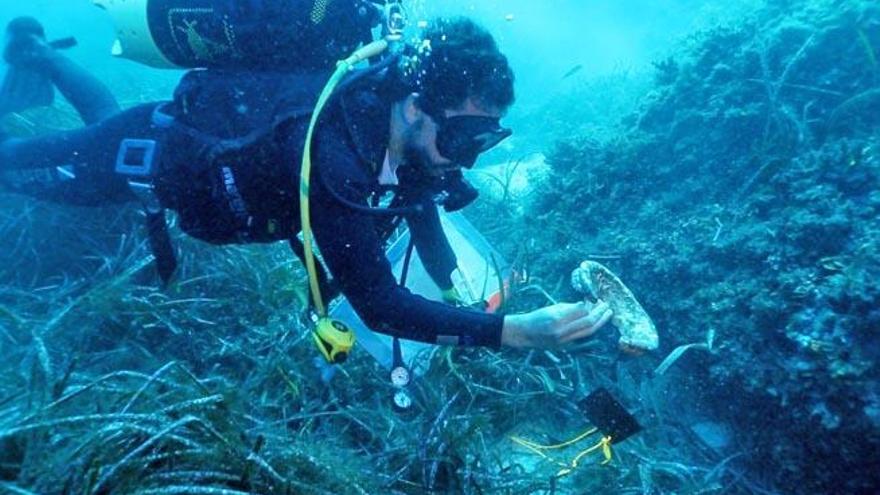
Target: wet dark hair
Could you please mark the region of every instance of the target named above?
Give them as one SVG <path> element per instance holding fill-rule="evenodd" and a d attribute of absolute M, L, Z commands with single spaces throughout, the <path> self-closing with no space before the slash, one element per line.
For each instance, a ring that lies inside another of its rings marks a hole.
<path fill-rule="evenodd" d="M 414 48 L 414 53 L 405 57 L 400 70 L 406 89 L 420 93 L 419 104 L 425 111 L 458 108 L 470 97 L 482 105 L 504 111 L 512 105 L 515 99 L 514 88 L 515 77 L 506 57 L 500 51 L 496 42 L 490 33 L 472 20 L 465 18 L 440 18 L 431 22 L 424 32 L 421 43 Z"/>

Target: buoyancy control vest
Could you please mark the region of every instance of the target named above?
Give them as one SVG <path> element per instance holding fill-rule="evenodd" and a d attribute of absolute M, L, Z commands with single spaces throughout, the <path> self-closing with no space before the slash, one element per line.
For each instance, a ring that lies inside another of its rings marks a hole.
<path fill-rule="evenodd" d="M 278 217 L 273 212 L 284 209 L 271 203 L 272 196 L 257 200 L 251 196 L 257 192 L 251 187 L 242 188 L 247 177 L 278 184 L 294 195 L 296 186 L 289 173 L 296 157 L 289 157 L 290 163 L 284 163 L 281 142 L 276 138 L 279 127 L 293 121 L 305 121 L 312 112 L 324 75 L 316 73 L 299 74 L 210 70 L 193 70 L 184 76 L 175 93 L 174 101 L 162 108 L 173 120 L 164 147 L 163 171 L 157 185 L 162 193 L 165 206 L 177 211 L 181 228 L 190 235 L 214 244 L 268 242 L 287 238 L 280 226 L 291 224 L 291 219 Z"/>
<path fill-rule="evenodd" d="M 173 102 L 164 109 L 174 121 L 173 126 L 176 131 L 196 138 L 202 148 L 200 152 L 207 162 L 227 152 L 240 150 L 259 142 L 288 121 L 311 115 L 329 74 L 327 67 L 321 70 L 301 71 L 242 71 L 213 69 L 207 70 L 197 69 L 186 72 L 175 90 Z M 371 66 L 352 70 L 337 88 L 336 95 L 347 93 L 374 76 L 383 80 L 382 85 L 391 88 L 393 84 L 384 82 L 386 70 L 398 63 L 400 59 L 398 55 L 391 55 Z"/>
<path fill-rule="evenodd" d="M 163 140 L 162 171 L 154 182 L 164 206 L 178 212 L 179 226 L 190 235 L 213 244 L 272 242 L 289 238 L 292 234 L 289 228 L 299 227 L 299 219 L 289 218 L 297 211 L 290 205 L 275 204 L 285 196 L 295 195 L 300 191 L 292 172 L 298 172 L 296 156 L 287 156 L 284 148 L 288 133 L 296 126 L 304 127 L 314 110 L 316 101 L 327 76 L 319 72 L 295 73 L 223 71 L 210 69 L 189 71 L 178 85 L 172 102 L 163 106 L 162 111 L 172 120 Z M 340 86 L 339 96 L 354 90 L 371 75 L 376 75 L 396 58 L 351 72 Z M 269 184 L 279 194 L 265 195 L 257 183 Z"/>
<path fill-rule="evenodd" d="M 356 46 L 371 41 L 373 29 L 384 21 L 383 34 L 400 31 L 406 18 L 399 0 L 94 0 L 94 4 L 108 11 L 114 20 L 118 35 L 112 54 L 159 68 L 195 68 L 211 70 L 188 72 L 177 89 L 173 104 L 158 107 L 153 117 L 164 136 L 162 147 L 151 140 L 126 140 L 120 147 L 117 168 L 138 170 L 133 181 L 146 192 L 146 203 L 174 208 L 175 204 L 165 204 L 175 195 L 160 194 L 180 182 L 197 183 L 191 175 L 209 173 L 219 157 L 241 155 L 241 150 L 266 142 L 280 124 L 312 111 L 327 72 Z M 146 207 L 156 220 L 150 223 L 150 237 L 162 277 L 167 282 L 177 265 L 164 222 L 164 209 Z M 183 230 L 210 242 L 260 241 L 256 239 L 234 239 L 242 231 L 230 221 L 228 228 L 219 230 L 199 224 L 200 215 L 191 215 L 192 224 L 181 218 Z M 175 162 L 192 164 L 167 176 L 167 168 L 156 176 L 151 162 L 168 163 L 168 153 L 158 153 L 163 148 L 175 150 Z M 214 218 L 214 227 L 225 222 L 222 209 L 216 209 L 221 219 L 209 213 L 200 217 Z M 190 146 L 175 147 L 174 139 L 185 139 Z M 211 206 L 209 191 L 202 204 Z M 179 156 L 181 149 L 187 149 L 186 156 Z M 128 163 L 130 154 L 137 166 Z"/>
<path fill-rule="evenodd" d="M 164 205 L 178 211 L 181 229 L 202 241 L 219 244 L 250 242 L 268 242 L 287 239 L 296 255 L 304 261 L 302 243 L 291 233 L 269 228 L 273 223 L 258 211 L 237 212 L 228 195 L 229 187 L 217 171 L 225 167 L 234 168 L 236 163 L 243 163 L 248 169 L 259 156 L 276 158 L 283 155 L 276 138 L 278 129 L 295 120 L 305 121 L 314 110 L 315 103 L 327 77 L 326 72 L 291 73 L 208 70 L 192 70 L 183 77 L 176 90 L 173 101 L 161 110 L 172 118 L 164 149 L 176 151 L 171 155 L 167 154 L 160 188 L 176 192 L 164 196 Z M 397 60 L 390 56 L 386 61 L 352 72 L 340 87 L 340 95 Z M 273 217 L 279 210 L 294 213 L 294 208 L 276 208 L 272 205 L 258 202 L 250 205 L 255 208 L 272 210 Z M 338 293 L 338 289 L 327 285 L 329 277 L 322 269 L 318 275 L 327 295 Z M 188 203 L 200 205 L 198 209 L 187 211 L 173 198 L 185 196 Z M 278 165 L 265 163 L 266 169 Z M 297 184 L 292 181 L 290 185 L 294 190 Z M 227 196 L 220 201 L 217 194 Z"/>
<path fill-rule="evenodd" d="M 226 152 L 246 147 L 260 140 L 286 120 L 310 115 L 327 74 L 323 72 L 247 72 L 216 70 L 193 70 L 186 74 L 176 88 L 172 105 L 167 109 L 174 119 L 176 128 L 198 138 L 204 147 L 202 151 L 209 160 Z"/>

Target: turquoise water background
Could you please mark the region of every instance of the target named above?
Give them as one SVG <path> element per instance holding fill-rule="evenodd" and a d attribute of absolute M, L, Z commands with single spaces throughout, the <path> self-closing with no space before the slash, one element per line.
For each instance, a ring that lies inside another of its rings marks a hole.
<path fill-rule="evenodd" d="M 517 74 L 518 105 L 512 109 L 511 117 L 514 121 L 544 104 L 555 95 L 567 92 L 579 80 L 620 72 L 648 72 L 652 61 L 663 58 L 683 37 L 703 27 L 724 23 L 760 3 L 756 0 L 737 2 L 733 5 L 726 2 L 629 0 L 620 2 L 611 1 L 556 0 L 547 2 L 491 0 L 478 2 L 420 0 L 407 3 L 412 23 L 435 16 L 467 15 L 477 19 L 494 33 Z M 126 60 L 115 59 L 109 54 L 114 37 L 114 29 L 110 17 L 86 0 L 33 0 L 26 2 L 4 2 L 0 7 L 0 24 L 18 15 L 32 15 L 43 22 L 50 39 L 75 36 L 80 45 L 68 54 L 111 85 L 142 78 L 168 86 L 169 95 L 179 75 L 176 71 L 164 71 L 148 68 Z M 563 79 L 564 75 L 576 67 L 582 67 L 574 77 Z"/>
<path fill-rule="evenodd" d="M 229 463 L 184 456 L 168 471 L 216 466 L 235 482 L 249 472 L 255 443 L 269 437 L 264 459 L 285 476 L 336 489 L 351 480 L 408 493 L 485 493 L 689 493 L 880 493 L 880 223 L 880 5 L 856 0 L 745 0 L 733 2 L 686 0 L 406 0 L 413 24 L 436 15 L 470 15 L 494 33 L 517 75 L 517 102 L 504 120 L 516 133 L 466 175 L 483 193 L 466 214 L 495 247 L 531 277 L 516 302 L 529 309 L 545 303 L 541 290 L 561 300 L 575 300 L 568 277 L 582 259 L 600 259 L 622 277 L 655 320 L 662 339 L 659 351 L 636 357 L 619 351 L 613 328 L 565 353 L 444 349 L 434 355 L 415 421 L 389 411 L 387 377 L 364 353 L 356 354 L 331 388 L 314 375 L 314 349 L 291 336 L 305 297 L 303 272 L 285 245 L 216 247 L 202 244 L 172 229 L 187 279 L 172 292 L 159 288 L 151 271 L 138 208 L 62 208 L 6 192 L 0 193 L 0 248 L 10 261 L 0 266 L 0 354 L 12 356 L 0 365 L 0 494 L 13 483 L 36 493 L 55 493 L 64 482 L 79 489 L 142 443 L 146 423 L 62 423 L 45 435 L 39 422 L 126 409 L 170 424 L 178 420 L 176 405 L 214 397 L 193 415 L 226 435 L 222 442 L 199 424 L 181 429 L 179 441 L 203 444 L 233 459 Z M 0 27 L 19 14 L 42 20 L 50 40 L 74 35 L 80 44 L 66 53 L 110 86 L 125 107 L 170 97 L 182 71 L 153 69 L 109 55 L 115 32 L 109 16 L 86 0 L 0 0 Z M 608 387 L 645 426 L 644 432 L 616 448 L 614 461 L 607 469 L 590 460 L 570 478 L 556 480 L 557 466 L 510 443 L 512 433 L 548 443 L 564 441 L 584 427 L 574 390 L 582 384 Z M 79 124 L 69 107 L 59 100 L 53 109 L 39 109 L 6 122 L 23 136 Z M 130 489 L 161 486 L 161 468 L 113 472 Z M 143 378 L 159 370 L 171 385 L 142 388 Z M 106 388 L 76 390 L 107 374 Z M 288 487 L 264 475 L 253 486 Z M 62 392 L 75 396 L 44 411 Z M 57 454 L 42 464 L 33 458 L 50 451 Z M 178 439 L 171 438 L 155 450 L 172 449 Z M 172 358 L 187 368 L 165 367 Z"/>

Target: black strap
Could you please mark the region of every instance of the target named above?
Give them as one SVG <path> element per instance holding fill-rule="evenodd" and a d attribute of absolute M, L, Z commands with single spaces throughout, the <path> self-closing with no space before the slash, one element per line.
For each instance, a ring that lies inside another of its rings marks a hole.
<path fill-rule="evenodd" d="M 393 350 L 392 369 L 398 368 L 400 367 L 407 368 L 407 371 L 410 371 L 405 365 L 402 355 L 402 349 L 399 337 L 394 336 L 393 339 Z"/>
<path fill-rule="evenodd" d="M 407 247 L 400 281 L 399 285 L 404 288 L 406 285 L 409 269 L 415 245 L 415 241 L 410 230 L 410 241 Z"/>
<path fill-rule="evenodd" d="M 163 283 L 167 286 L 177 268 L 177 261 L 176 254 L 173 248 L 167 226 L 165 215 L 165 210 L 152 213 L 146 212 L 146 223 L 147 227 L 149 244 L 154 255 L 157 271 Z"/>
<path fill-rule="evenodd" d="M 399 286 L 405 288 L 413 252 L 415 245 L 414 239 L 411 236 L 406 252 Z M 400 340 L 397 336 L 393 336 L 393 356 L 392 369 L 400 367 L 406 367 L 402 355 L 402 350 Z"/>
<path fill-rule="evenodd" d="M 199 159 L 188 161 L 188 168 L 194 174 L 200 174 L 214 166 L 218 157 L 228 153 L 239 151 L 255 144 L 286 122 L 307 116 L 311 114 L 312 108 L 298 108 L 279 115 L 271 126 L 257 128 L 245 135 L 235 138 L 221 138 L 175 120 L 171 125 L 172 132 L 188 136 L 198 147 L 198 153 Z"/>

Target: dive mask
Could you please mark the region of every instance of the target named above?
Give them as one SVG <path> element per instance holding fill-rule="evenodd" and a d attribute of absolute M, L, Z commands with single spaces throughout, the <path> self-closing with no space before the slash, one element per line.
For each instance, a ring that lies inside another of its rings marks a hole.
<path fill-rule="evenodd" d="M 430 114 L 438 126 L 437 137 L 437 148 L 441 156 L 465 168 L 472 168 L 478 156 L 494 147 L 512 134 L 512 130 L 501 126 L 499 118 L 485 116 L 463 115 L 446 117 L 436 111 L 436 115 Z"/>

